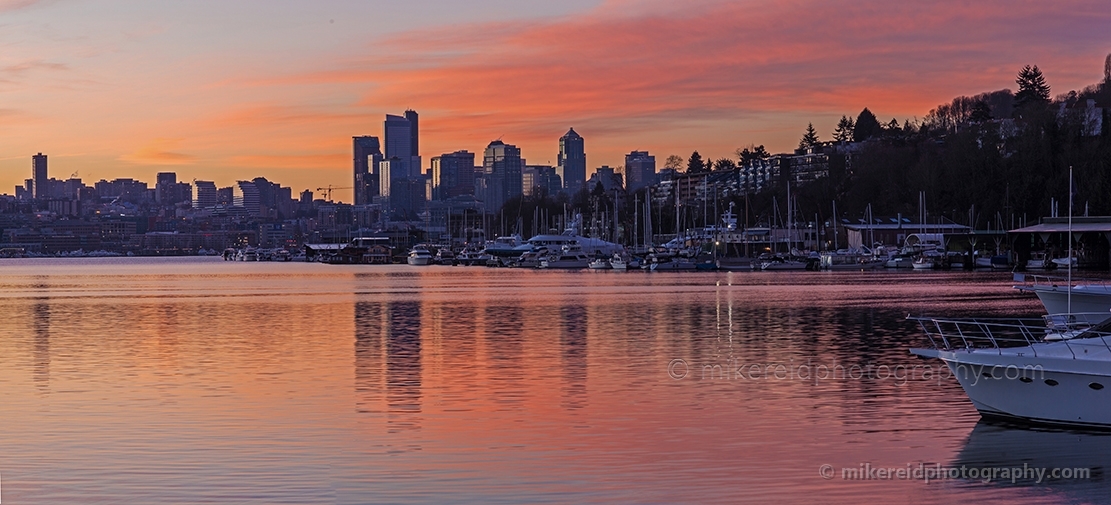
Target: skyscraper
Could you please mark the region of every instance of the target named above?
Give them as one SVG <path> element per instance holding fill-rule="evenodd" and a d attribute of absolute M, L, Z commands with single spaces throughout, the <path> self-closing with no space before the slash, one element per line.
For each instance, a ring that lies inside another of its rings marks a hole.
<path fill-rule="evenodd" d="M 475 195 L 485 202 L 487 211 L 494 212 L 501 208 L 508 199 L 522 194 L 522 173 L 523 165 L 520 153 L 520 149 L 513 145 L 503 143 L 501 140 L 495 140 L 488 145 L 484 153 L 483 176 L 486 180 L 485 195 Z"/>
<path fill-rule="evenodd" d="M 418 114 L 411 110 L 405 112 L 405 117 L 387 114 L 384 125 L 385 147 L 384 157 L 388 159 L 397 158 L 408 175 L 414 177 L 421 175 L 421 161 L 418 153 L 419 135 L 417 129 Z"/>
<path fill-rule="evenodd" d="M 558 156 L 557 173 L 560 177 L 567 192 L 572 195 L 581 189 L 586 179 L 586 157 L 584 149 L 584 139 L 571 128 L 564 136 L 560 137 L 560 150 Z"/>
<path fill-rule="evenodd" d="M 418 113 L 415 111 L 410 109 L 405 111 L 404 116 L 410 123 L 410 144 L 411 148 L 410 157 L 420 157 L 419 146 L 419 122 Z"/>
<path fill-rule="evenodd" d="M 656 176 L 656 168 L 655 157 L 651 155 L 646 151 L 633 151 L 625 156 L 625 170 L 626 186 L 628 191 L 635 191 L 640 188 L 654 184 Z"/>
<path fill-rule="evenodd" d="M 353 140 L 354 200 L 355 205 L 363 205 L 370 204 L 374 196 L 379 195 L 377 172 L 377 165 L 381 161 L 382 155 L 378 138 L 374 136 L 354 136 Z"/>
<path fill-rule="evenodd" d="M 48 183 L 47 156 L 40 153 L 33 156 L 33 172 L 32 176 L 33 180 L 34 198 L 45 198 L 49 196 L 48 191 Z"/>
<path fill-rule="evenodd" d="M 442 200 L 462 195 L 474 193 L 474 154 L 464 150 L 445 154 L 432 158 L 431 163 L 432 189 L 432 199 L 437 200 Z"/>

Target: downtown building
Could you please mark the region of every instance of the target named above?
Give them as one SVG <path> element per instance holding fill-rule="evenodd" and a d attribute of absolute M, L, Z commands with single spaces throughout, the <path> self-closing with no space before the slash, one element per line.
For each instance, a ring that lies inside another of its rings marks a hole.
<path fill-rule="evenodd" d="M 353 170 L 354 180 L 353 188 L 355 205 L 364 205 L 372 203 L 374 197 L 379 195 L 379 181 L 377 175 L 377 168 L 382 159 L 382 154 L 378 137 L 372 136 L 354 136 L 353 141 Z"/>
<path fill-rule="evenodd" d="M 625 164 L 624 168 L 627 190 L 632 192 L 644 187 L 655 185 L 657 182 L 656 164 L 655 157 L 651 155 L 646 151 L 633 151 L 625 156 Z"/>
<path fill-rule="evenodd" d="M 495 140 L 488 145 L 484 152 L 483 174 L 475 180 L 475 197 L 485 203 L 486 212 L 492 213 L 497 211 L 511 198 L 521 195 L 523 191 L 522 180 L 523 163 L 520 150 L 517 146 L 504 143 L 500 140 Z"/>
<path fill-rule="evenodd" d="M 415 111 L 407 110 L 403 116 L 387 115 L 384 124 L 384 130 L 385 146 L 384 159 L 397 159 L 400 164 L 400 169 L 407 172 L 407 177 L 415 177 L 420 176 L 422 172 L 421 161 L 419 153 L 419 128 L 418 115 Z"/>
<path fill-rule="evenodd" d="M 475 172 L 475 154 L 463 150 L 436 156 L 431 159 L 430 181 L 431 185 L 430 199 L 434 201 L 440 201 L 464 195 L 473 195 L 475 188 L 474 184 Z"/>
<path fill-rule="evenodd" d="M 567 193 L 573 195 L 583 188 L 586 178 L 586 157 L 584 149 L 584 139 L 572 128 L 559 139 L 559 150 L 557 168 L 557 173 L 560 178 Z"/>

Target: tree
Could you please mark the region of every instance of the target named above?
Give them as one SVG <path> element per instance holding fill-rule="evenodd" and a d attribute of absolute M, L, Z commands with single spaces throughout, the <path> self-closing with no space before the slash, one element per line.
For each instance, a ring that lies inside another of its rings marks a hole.
<path fill-rule="evenodd" d="M 737 164 L 732 160 L 728 158 L 723 158 L 716 160 L 713 164 L 713 171 L 731 171 L 737 169 Z"/>
<path fill-rule="evenodd" d="M 853 132 L 853 141 L 860 142 L 877 135 L 882 132 L 882 128 L 876 117 L 868 108 L 864 108 L 856 120 Z"/>
<path fill-rule="evenodd" d="M 771 156 L 766 150 L 764 145 L 754 146 L 750 144 L 750 145 L 742 149 L 738 148 L 735 152 L 739 159 L 741 165 L 747 165 L 757 160 L 767 159 Z"/>
<path fill-rule="evenodd" d="M 668 156 L 665 162 L 664 167 L 666 169 L 678 170 L 682 167 L 683 161 L 681 157 L 673 154 Z"/>
<path fill-rule="evenodd" d="M 800 140 L 799 149 L 804 149 L 816 147 L 820 144 L 820 141 L 818 135 L 815 130 L 812 123 L 808 123 L 808 126 L 803 136 Z"/>
<path fill-rule="evenodd" d="M 1104 82 L 1111 84 L 1111 54 L 1108 54 L 1105 61 L 1104 78 Z"/>
<path fill-rule="evenodd" d="M 852 140 L 854 125 L 853 120 L 844 115 L 843 115 L 839 121 L 835 130 L 834 129 L 833 137 L 834 141 L 841 142 L 847 142 Z"/>
<path fill-rule="evenodd" d="M 1037 66 L 1026 65 L 1019 73 L 1016 79 L 1019 88 L 1014 98 L 1015 107 L 1020 108 L 1030 104 L 1048 104 L 1050 97 L 1050 86 L 1047 84 L 1043 74 Z"/>
<path fill-rule="evenodd" d="M 695 150 L 690 157 L 687 164 L 687 172 L 692 174 L 704 172 L 708 169 L 700 154 Z"/>
<path fill-rule="evenodd" d="M 990 107 L 986 100 L 978 100 L 973 106 L 973 108 L 969 116 L 969 121 L 973 123 L 982 123 L 990 121 L 993 119 Z"/>

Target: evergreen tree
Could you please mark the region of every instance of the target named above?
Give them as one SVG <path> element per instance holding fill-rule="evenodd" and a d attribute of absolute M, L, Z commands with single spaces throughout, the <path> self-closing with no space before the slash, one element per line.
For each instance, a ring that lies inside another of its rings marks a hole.
<path fill-rule="evenodd" d="M 770 153 L 767 152 L 764 145 L 755 146 L 751 145 L 742 149 L 738 149 L 735 153 L 738 157 L 741 165 L 746 165 L 757 160 L 766 159 L 770 157 Z"/>
<path fill-rule="evenodd" d="M 820 141 L 812 123 L 809 123 L 805 133 L 800 140 L 799 149 L 803 149 L 817 147 L 820 143 Z"/>
<path fill-rule="evenodd" d="M 687 169 L 687 173 L 700 173 L 709 170 L 705 163 L 702 159 L 701 155 L 696 151 L 694 151 L 688 160 Z"/>
<path fill-rule="evenodd" d="M 844 114 L 839 121 L 833 134 L 833 139 L 838 142 L 847 142 L 852 140 L 853 130 L 854 125 L 852 120 L 846 116 Z"/>
<path fill-rule="evenodd" d="M 729 158 L 723 158 L 716 160 L 713 164 L 713 171 L 731 171 L 737 168 L 737 164 Z"/>
<path fill-rule="evenodd" d="M 986 100 L 978 100 L 973 106 L 972 112 L 969 117 L 969 121 L 973 123 L 981 123 L 993 120 L 990 107 Z"/>
<path fill-rule="evenodd" d="M 876 117 L 868 108 L 864 108 L 856 120 L 853 130 L 853 141 L 858 142 L 866 140 L 882 132 L 882 128 Z"/>
<path fill-rule="evenodd" d="M 1043 74 L 1037 66 L 1026 65 L 1019 73 L 1016 79 L 1019 88 L 1014 99 L 1016 108 L 1020 108 L 1029 104 L 1048 104 L 1050 97 L 1050 86 L 1047 84 Z"/>

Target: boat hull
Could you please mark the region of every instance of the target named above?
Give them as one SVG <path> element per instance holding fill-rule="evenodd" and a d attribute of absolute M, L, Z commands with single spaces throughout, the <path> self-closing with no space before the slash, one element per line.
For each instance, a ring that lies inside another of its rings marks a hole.
<path fill-rule="evenodd" d="M 1071 291 L 1071 304 L 1069 289 L 1065 286 L 1049 286 L 1015 286 L 1021 291 L 1032 292 L 1037 295 L 1046 310 L 1047 314 L 1073 314 L 1076 319 L 1093 323 L 1099 323 L 1111 317 L 1111 289 L 1103 286 L 1086 286 L 1074 287 Z"/>
<path fill-rule="evenodd" d="M 1039 344 L 1041 350 L 1026 348 L 1027 352 L 1016 351 L 1000 354 L 998 349 L 966 351 L 912 350 L 917 355 L 940 358 L 947 366 L 981 416 L 990 419 L 1001 419 L 1024 424 L 1108 429 L 1111 425 L 1111 368 L 1106 360 L 1106 344 L 1097 339 L 1090 339 L 1095 341 L 1081 345 L 1075 340 L 1070 343 L 1077 354 L 1102 355 L 1101 359 L 1074 359 L 1071 352 L 1065 357 L 1059 352 L 1069 347 L 1065 343 Z M 1042 356 L 1050 353 L 1051 357 L 1033 357 L 1028 354 L 1036 352 Z M 1049 352 L 1050 346 L 1056 346 L 1055 352 Z"/>

